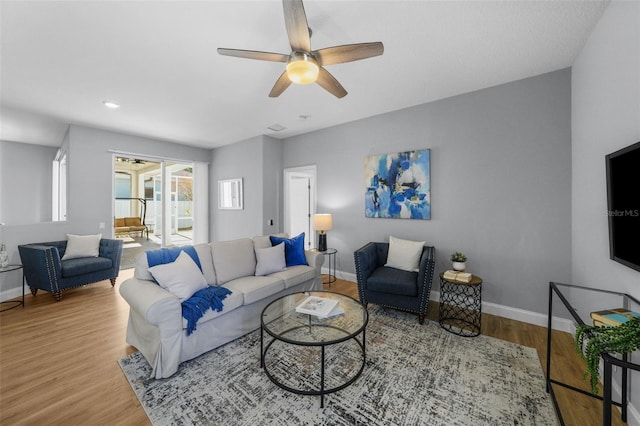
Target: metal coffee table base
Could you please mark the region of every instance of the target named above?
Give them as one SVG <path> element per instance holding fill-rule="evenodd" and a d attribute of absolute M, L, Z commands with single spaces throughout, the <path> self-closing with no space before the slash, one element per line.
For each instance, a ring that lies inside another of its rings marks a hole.
<path fill-rule="evenodd" d="M 296 394 L 305 395 L 317 395 L 321 396 L 320 407 L 324 409 L 324 395 L 333 393 L 343 389 L 352 384 L 361 374 L 364 368 L 366 361 L 366 350 L 365 331 L 364 327 L 361 333 L 362 337 L 362 341 L 357 339 L 357 335 L 345 337 L 345 339 L 338 342 L 334 341 L 327 343 L 315 342 L 311 343 L 305 342 L 294 343 L 280 339 L 274 338 L 264 346 L 264 329 L 261 329 L 261 366 L 264 370 L 268 378 L 276 385 L 285 390 Z M 268 371 L 265 361 L 268 352 L 272 345 L 275 341 L 280 341 L 289 344 L 300 346 L 310 346 L 319 347 L 321 352 L 320 356 L 321 360 L 320 365 L 321 370 L 320 375 L 320 390 L 304 390 L 293 388 L 279 381 L 278 378 Z M 362 357 L 362 362 L 358 371 L 351 379 L 340 385 L 330 389 L 325 389 L 325 348 L 334 344 L 346 341 L 352 339 L 360 346 Z M 314 327 L 328 327 L 343 331 L 341 329 L 333 326 L 316 325 L 310 326 L 297 326 L 280 334 L 282 338 L 287 335 L 286 334 L 303 328 Z"/>

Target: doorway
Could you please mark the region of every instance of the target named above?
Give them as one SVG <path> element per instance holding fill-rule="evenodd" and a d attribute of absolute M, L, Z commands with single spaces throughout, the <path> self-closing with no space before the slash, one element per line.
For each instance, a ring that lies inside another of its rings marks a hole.
<path fill-rule="evenodd" d="M 114 237 L 124 239 L 121 269 L 133 267 L 126 262 L 133 263 L 138 252 L 164 247 L 193 244 L 194 211 L 193 164 L 149 158 L 136 158 L 115 154 L 114 159 Z M 126 226 L 120 226 L 123 218 L 137 218 L 147 230 L 146 236 L 139 232 L 128 232 Z"/>
<path fill-rule="evenodd" d="M 284 231 L 288 233 L 290 237 L 298 235 L 302 232 L 305 232 L 305 239 L 306 249 L 310 249 L 316 247 L 316 236 L 312 226 L 312 219 L 316 209 L 316 165 L 290 168 L 284 170 Z"/>

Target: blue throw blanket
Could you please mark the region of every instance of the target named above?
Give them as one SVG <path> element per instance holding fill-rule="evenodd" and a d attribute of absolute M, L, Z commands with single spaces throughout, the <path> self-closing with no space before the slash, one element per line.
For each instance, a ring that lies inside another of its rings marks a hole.
<path fill-rule="evenodd" d="M 158 250 L 146 251 L 148 266 L 151 267 L 162 264 L 170 263 L 175 261 L 179 255 L 181 251 L 184 251 L 192 258 L 202 272 L 202 267 L 198 255 L 193 246 L 179 246 L 181 247 L 162 248 Z"/>
<path fill-rule="evenodd" d="M 197 322 L 210 308 L 218 312 L 223 311 L 223 305 L 222 301 L 232 292 L 227 288 L 219 286 L 209 286 L 198 291 L 192 295 L 192 297 L 182 302 L 182 315 L 187 321 L 187 336 L 196 330 L 196 326 Z"/>

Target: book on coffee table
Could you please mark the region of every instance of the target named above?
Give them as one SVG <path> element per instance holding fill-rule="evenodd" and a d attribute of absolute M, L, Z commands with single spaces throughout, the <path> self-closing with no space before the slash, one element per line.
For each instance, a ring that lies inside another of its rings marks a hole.
<path fill-rule="evenodd" d="M 315 315 L 319 317 L 328 317 L 334 308 L 338 304 L 338 300 L 326 298 L 315 296 L 310 296 L 301 303 L 296 307 L 296 311 L 300 313 Z"/>
<path fill-rule="evenodd" d="M 337 304 L 326 316 L 319 316 L 320 319 L 324 319 L 329 318 L 343 314 L 345 313 L 344 308 L 339 305 L 341 304 Z"/>

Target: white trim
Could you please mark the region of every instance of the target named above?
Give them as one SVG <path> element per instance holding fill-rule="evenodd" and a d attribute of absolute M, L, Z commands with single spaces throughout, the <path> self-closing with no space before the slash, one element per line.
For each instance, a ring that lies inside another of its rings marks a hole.
<path fill-rule="evenodd" d="M 488 302 L 482 302 L 482 312 L 485 313 L 544 327 L 546 328 L 547 324 L 547 314 L 544 314 L 506 306 Z M 575 326 L 572 320 L 558 317 L 552 317 L 552 328 L 556 330 L 563 331 L 573 334 L 575 333 Z M 357 279 L 354 273 L 340 271 L 336 271 L 336 276 L 340 279 L 356 283 Z M 440 299 L 440 292 L 431 290 L 430 299 L 438 303 Z M 327 275 L 328 269 L 322 267 L 322 273 Z"/>
<path fill-rule="evenodd" d="M 309 178 L 311 204 L 309 213 L 311 218 L 316 213 L 317 193 L 317 165 L 306 165 L 308 166 L 303 166 L 287 168 L 283 170 L 283 203 L 284 207 L 283 216 L 283 227 L 282 231 L 290 234 L 289 223 L 289 207 L 290 203 L 289 196 L 289 183 L 292 178 L 296 176 Z M 315 247 L 316 243 L 315 232 L 311 229 L 306 240 L 310 247 Z"/>
<path fill-rule="evenodd" d="M 20 286 L 1 291 L 0 292 L 0 301 L 8 301 L 16 298 L 21 297 L 22 287 L 22 283 L 20 283 Z M 25 285 L 25 294 L 30 294 L 30 291 L 27 285 Z M 22 275 L 21 271 L 16 271 L 20 274 L 20 279 L 22 279 Z"/>
<path fill-rule="evenodd" d="M 209 242 L 209 165 L 205 162 L 197 161 L 193 163 L 193 210 L 192 214 L 193 222 L 193 244 L 204 243 Z"/>
<path fill-rule="evenodd" d="M 131 157 L 146 161 L 155 162 L 166 161 L 174 163 L 180 163 L 184 164 L 189 163 L 193 163 L 197 160 L 192 160 L 181 158 L 176 158 L 160 156 L 153 154 L 145 154 L 135 153 L 118 150 L 111 149 L 107 149 L 107 152 L 111 153 L 118 156 L 122 156 Z M 206 164 L 209 164 L 209 162 L 202 162 Z"/>

